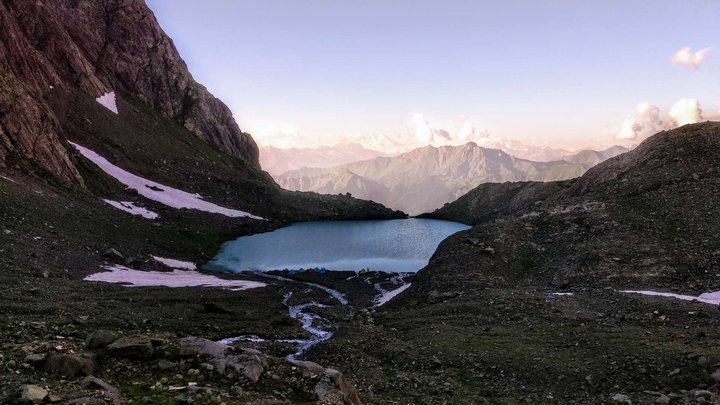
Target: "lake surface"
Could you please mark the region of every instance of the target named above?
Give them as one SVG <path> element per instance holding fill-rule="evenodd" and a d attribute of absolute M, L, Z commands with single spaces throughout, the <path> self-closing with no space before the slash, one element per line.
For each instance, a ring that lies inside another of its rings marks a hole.
<path fill-rule="evenodd" d="M 467 229 L 467 225 L 455 222 L 429 219 L 401 219 L 397 220 L 353 221 L 324 221 L 300 223 L 266 233 L 246 236 L 224 244 L 218 254 L 206 267 L 212 269 L 237 272 L 247 270 L 260 271 L 323 267 L 329 270 L 358 270 L 365 268 L 390 272 L 415 272 L 426 266 L 439 243 L 451 234 Z"/>

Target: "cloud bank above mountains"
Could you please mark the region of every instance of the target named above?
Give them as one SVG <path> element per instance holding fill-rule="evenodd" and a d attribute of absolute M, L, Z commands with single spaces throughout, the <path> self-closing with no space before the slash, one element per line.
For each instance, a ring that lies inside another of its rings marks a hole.
<path fill-rule="evenodd" d="M 353 143 L 361 145 L 368 149 L 382 151 L 389 154 L 397 154 L 428 145 L 437 146 L 454 146 L 481 141 L 489 137 L 489 131 L 480 128 L 471 120 L 464 117 L 459 118 L 455 123 L 447 128 L 432 125 L 428 119 L 421 113 L 414 113 L 406 121 L 403 130 L 391 135 L 379 134 L 369 136 L 363 135 L 348 135 L 341 138 L 316 136 L 312 134 L 305 134 L 293 125 L 281 125 L 258 129 L 252 134 L 260 146 L 273 146 L 279 148 L 296 148 L 329 146 L 344 143 Z"/>
<path fill-rule="evenodd" d="M 667 113 L 663 113 L 659 107 L 646 102 L 639 103 L 636 107 L 636 117 L 625 119 L 622 123 L 619 131 L 615 137 L 619 140 L 626 140 L 639 141 L 660 131 L 671 129 L 688 124 L 697 123 L 706 120 L 716 120 L 720 117 L 720 113 L 704 114 L 699 100 L 692 98 L 682 98 L 674 103 L 669 109 Z"/>

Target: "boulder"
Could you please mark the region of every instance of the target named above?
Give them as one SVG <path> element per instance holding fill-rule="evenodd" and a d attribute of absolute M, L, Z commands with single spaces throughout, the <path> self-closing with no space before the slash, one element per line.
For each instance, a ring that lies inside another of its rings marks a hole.
<path fill-rule="evenodd" d="M 319 402 L 325 404 L 336 404 L 340 405 L 349 403 L 354 405 L 358 405 L 362 403 L 359 398 L 357 391 L 354 386 L 345 379 L 341 372 L 327 367 L 322 377 L 315 387 L 314 392 L 317 397 Z"/>
<path fill-rule="evenodd" d="M 120 395 L 120 391 L 115 387 L 109 384 L 98 378 L 91 376 L 89 376 L 82 380 L 81 385 L 86 388 L 93 389 L 98 389 L 102 391 L 105 397 L 111 400 L 114 405 L 118 405 L 121 404 Z"/>
<path fill-rule="evenodd" d="M 43 388 L 36 385 L 29 384 L 23 386 L 22 389 L 21 399 L 26 402 L 30 402 L 35 404 L 40 403 L 47 397 L 48 391 Z"/>
<path fill-rule="evenodd" d="M 117 334 L 113 332 L 105 330 L 98 330 L 88 335 L 85 341 L 85 346 L 89 349 L 98 349 L 103 348 L 114 342 L 117 338 Z"/>
<path fill-rule="evenodd" d="M 132 336 L 123 337 L 116 340 L 105 348 L 108 354 L 118 357 L 138 359 L 150 358 L 154 353 L 154 343 L 153 339 L 144 336 L 134 335 Z"/>
<path fill-rule="evenodd" d="M 266 364 L 261 354 L 255 350 L 249 349 L 242 349 L 240 354 L 228 356 L 226 358 L 227 362 L 226 367 L 231 367 L 254 383 L 258 381 L 265 370 Z"/>
<path fill-rule="evenodd" d="M 81 353 L 77 354 L 58 354 L 49 356 L 41 363 L 44 371 L 54 374 L 71 378 L 81 375 L 90 375 L 95 371 L 96 365 L 96 359 L 94 354 L 90 353 Z"/>
<path fill-rule="evenodd" d="M 45 361 L 46 357 L 44 354 L 37 354 L 33 353 L 26 356 L 25 361 L 27 363 L 31 365 L 32 366 L 38 367 L 39 366 Z"/>
<path fill-rule="evenodd" d="M 179 351 L 181 356 L 186 356 L 203 355 L 212 358 L 218 358 L 223 357 L 230 347 L 226 345 L 206 339 L 197 337 L 185 337 L 180 340 L 179 345 Z"/>
<path fill-rule="evenodd" d="M 316 363 L 308 361 L 293 360 L 289 360 L 292 364 L 298 367 L 302 370 L 303 377 L 308 378 L 314 378 L 325 373 L 325 368 L 322 366 Z"/>

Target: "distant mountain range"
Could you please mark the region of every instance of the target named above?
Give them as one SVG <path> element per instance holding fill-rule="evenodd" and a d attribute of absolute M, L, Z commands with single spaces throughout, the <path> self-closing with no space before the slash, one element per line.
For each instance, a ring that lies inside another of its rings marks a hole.
<path fill-rule="evenodd" d="M 594 165 L 627 150 L 623 147 L 617 146 L 601 151 L 588 150 L 564 156 L 562 160 L 543 162 L 532 161 L 518 158 L 498 149 L 484 148 L 472 142 L 461 146 L 424 147 L 393 157 L 378 157 L 328 168 L 305 167 L 274 176 L 276 180 L 282 187 L 290 190 L 311 191 L 327 194 L 350 193 L 355 197 L 379 202 L 389 207 L 402 210 L 412 215 L 429 212 L 461 196 L 482 183 L 516 181 L 553 181 L 578 177 Z"/>
<path fill-rule="evenodd" d="M 366 160 L 381 156 L 387 156 L 389 155 L 379 151 L 368 149 L 357 143 L 345 143 L 332 146 L 323 146 L 316 148 L 291 148 L 285 149 L 268 146 L 260 148 L 260 163 L 262 168 L 272 175 L 279 175 L 288 171 L 305 167 L 328 168 L 362 160 Z"/>

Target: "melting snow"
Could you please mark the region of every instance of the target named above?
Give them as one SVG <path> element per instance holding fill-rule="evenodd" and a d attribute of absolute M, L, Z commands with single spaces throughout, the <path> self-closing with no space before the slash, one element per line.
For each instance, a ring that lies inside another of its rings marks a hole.
<path fill-rule="evenodd" d="M 116 97 L 114 91 L 106 93 L 96 99 L 96 101 L 105 107 L 109 110 L 118 115 L 118 111 L 116 103 Z"/>
<path fill-rule="evenodd" d="M 155 256 L 151 256 L 154 260 L 174 269 L 196 270 L 196 266 L 194 263 L 172 259 Z"/>
<path fill-rule="evenodd" d="M 700 294 L 699 296 L 695 296 L 678 294 L 673 293 L 659 292 L 643 290 L 623 290 L 620 292 L 626 293 L 630 293 L 646 295 L 666 297 L 679 299 L 691 301 L 695 300 L 700 302 L 715 305 L 720 305 L 720 291 Z"/>
<path fill-rule="evenodd" d="M 551 295 L 560 296 L 572 296 L 575 294 L 571 292 L 553 292 L 555 293 L 551 293 Z"/>
<path fill-rule="evenodd" d="M 103 266 L 103 268 L 110 271 L 97 273 L 88 276 L 83 280 L 90 281 L 116 283 L 120 283 L 130 287 L 143 287 L 160 286 L 173 288 L 184 287 L 213 287 L 226 288 L 235 291 L 267 286 L 265 283 L 255 281 L 222 279 L 214 276 L 199 273 L 195 271 L 175 270 L 171 272 L 141 271 L 118 265 L 111 266 Z"/>
<path fill-rule="evenodd" d="M 409 283 L 398 288 L 384 293 L 376 298 L 376 302 L 375 306 L 382 306 L 393 298 L 407 289 L 413 284 Z"/>
<path fill-rule="evenodd" d="M 104 199 L 105 202 L 123 211 L 130 213 L 130 214 L 142 216 L 143 218 L 150 219 L 156 219 L 159 215 L 156 213 L 141 207 L 135 205 L 131 202 L 121 202 Z"/>
<path fill-rule="evenodd" d="M 207 212 L 221 214 L 230 217 L 247 217 L 260 220 L 264 219 L 242 211 L 226 208 L 203 200 L 199 194 L 192 194 L 142 178 L 126 171 L 114 165 L 101 156 L 89 149 L 75 143 L 70 142 L 83 156 L 94 163 L 106 173 L 114 178 L 129 188 L 135 190 L 140 194 L 147 198 L 161 203 L 174 208 L 185 208 L 194 209 Z"/>

